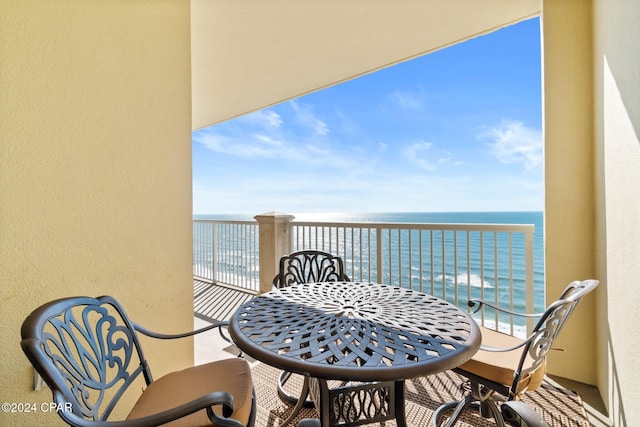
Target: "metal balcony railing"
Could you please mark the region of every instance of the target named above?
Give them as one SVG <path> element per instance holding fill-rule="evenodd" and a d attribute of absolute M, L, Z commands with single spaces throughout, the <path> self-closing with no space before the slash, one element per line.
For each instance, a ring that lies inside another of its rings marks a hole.
<path fill-rule="evenodd" d="M 193 271 L 194 277 L 204 278 L 216 283 L 226 284 L 249 291 L 258 292 L 259 288 L 259 257 L 258 224 L 254 221 L 195 220 L 193 220 Z"/>
<path fill-rule="evenodd" d="M 510 310 L 533 312 L 544 304 L 543 283 L 534 283 L 533 243 L 534 225 L 506 224 L 461 224 L 310 222 L 293 221 L 288 224 L 291 240 L 291 251 L 306 249 L 320 249 L 343 257 L 349 278 L 358 281 L 365 280 L 389 285 L 416 289 L 437 296 L 462 307 L 472 298 L 480 298 Z M 194 276 L 256 292 L 259 292 L 259 231 L 257 221 L 194 220 Z M 477 314 L 477 320 L 484 326 L 518 336 L 525 336 L 528 325 L 517 323 L 518 319 L 487 309 Z"/>

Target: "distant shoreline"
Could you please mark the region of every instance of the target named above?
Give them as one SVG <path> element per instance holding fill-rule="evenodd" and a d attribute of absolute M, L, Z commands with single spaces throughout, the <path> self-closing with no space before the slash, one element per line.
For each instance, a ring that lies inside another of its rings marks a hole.
<path fill-rule="evenodd" d="M 415 217 L 440 217 L 481 216 L 486 219 L 489 216 L 500 215 L 543 214 L 542 210 L 537 211 L 472 211 L 414 212 L 357 212 L 353 213 L 345 212 L 300 213 L 290 213 L 296 220 L 313 221 L 355 221 L 355 218 L 388 218 L 374 222 L 394 222 L 387 219 L 391 217 L 401 218 L 410 216 Z M 251 214 L 226 213 L 224 214 L 194 214 L 193 219 L 241 220 L 253 220 L 255 216 L 261 213 Z"/>

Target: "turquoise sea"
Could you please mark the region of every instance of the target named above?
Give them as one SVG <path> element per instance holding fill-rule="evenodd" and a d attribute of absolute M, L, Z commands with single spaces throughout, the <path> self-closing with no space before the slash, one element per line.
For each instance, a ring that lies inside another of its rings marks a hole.
<path fill-rule="evenodd" d="M 328 222 L 418 223 L 441 224 L 533 224 L 535 228 L 533 239 L 534 255 L 534 295 L 535 311 L 541 311 L 544 307 L 544 263 L 543 212 L 458 212 L 416 213 L 402 212 L 400 213 L 339 213 L 293 214 L 296 221 Z M 471 289 L 471 297 L 479 297 L 481 291 L 484 297 L 493 300 L 495 291 L 502 300 L 502 293 L 509 291 L 499 286 L 494 286 L 496 282 L 503 283 L 513 279 L 513 308 L 519 311 L 524 311 L 525 304 L 524 263 L 524 254 L 518 253 L 513 258 L 513 265 L 509 267 L 498 265 L 497 270 L 490 267 L 483 268 L 482 272 L 477 268 L 472 268 L 468 271 L 454 270 L 452 257 L 448 255 L 436 260 L 435 265 L 443 266 L 442 271 L 434 272 L 428 271 L 426 266 L 422 271 L 423 276 L 429 276 L 428 282 L 435 287 L 434 294 L 444 293 L 451 297 L 449 289 L 453 289 L 454 282 L 461 285 L 459 298 L 465 301 L 467 289 Z M 252 220 L 254 215 L 196 215 L 193 219 L 239 220 Z M 405 287 L 410 281 L 412 287 L 417 288 L 420 275 L 414 273 L 419 267 L 414 265 L 411 279 L 408 272 L 405 277 L 401 278 Z M 506 241 L 497 241 L 495 251 L 507 251 L 509 246 Z M 474 253 L 475 243 L 471 241 L 471 250 L 470 259 L 478 259 L 481 255 Z M 484 257 L 492 257 L 494 249 L 489 241 L 489 249 L 485 248 Z M 444 237 L 443 245 L 454 246 L 451 237 Z M 515 251 L 521 251 L 523 242 L 513 242 Z M 355 266 L 360 265 L 360 260 L 350 260 Z M 383 278 L 382 283 L 387 283 L 389 278 Z M 498 258 L 504 258 L 503 254 L 498 254 Z M 391 239 L 407 238 L 398 236 Z M 515 278 L 509 280 L 510 275 Z M 392 241 L 392 245 L 398 244 Z"/>

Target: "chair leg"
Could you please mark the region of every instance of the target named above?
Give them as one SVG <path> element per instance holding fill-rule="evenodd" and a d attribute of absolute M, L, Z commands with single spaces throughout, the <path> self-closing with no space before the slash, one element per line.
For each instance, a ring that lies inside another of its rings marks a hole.
<path fill-rule="evenodd" d="M 504 399 L 499 398 L 493 390 L 487 389 L 478 383 L 472 382 L 471 387 L 473 399 L 478 402 L 480 414 L 485 418 L 494 418 L 497 427 L 504 427 L 505 423 L 497 403 L 499 401 L 504 401 Z"/>
<path fill-rule="evenodd" d="M 452 427 L 458 420 L 464 410 L 470 407 L 477 408 L 482 416 L 486 418 L 494 418 L 497 427 L 505 427 L 505 423 L 499 408 L 496 403 L 497 399 L 493 390 L 486 390 L 480 383 L 470 382 L 471 393 L 465 395 L 462 400 L 446 403 L 440 406 L 435 412 L 433 416 L 433 427 Z M 444 422 L 444 412 L 455 408 L 452 415 Z"/>
<path fill-rule="evenodd" d="M 282 427 L 289 426 L 298 415 L 299 415 L 300 411 L 304 405 L 305 400 L 309 394 L 309 377 L 305 376 L 304 379 L 302 388 L 301 395 L 292 411 L 289 415 L 290 416 L 279 425 Z"/>
<path fill-rule="evenodd" d="M 454 425 L 457 421 L 463 410 L 467 408 L 474 400 L 472 395 L 466 395 L 462 400 L 446 403 L 442 405 L 434 412 L 433 417 L 433 427 L 450 427 Z M 442 420 L 443 422 L 444 412 L 454 408 L 455 408 L 453 413 L 446 422 L 447 423 L 441 424 Z"/>
<path fill-rule="evenodd" d="M 297 405 L 299 397 L 289 394 L 284 388 L 287 382 L 291 378 L 292 373 L 285 371 L 281 371 L 278 380 L 277 389 L 278 387 L 278 393 L 281 398 L 287 402 L 293 405 Z M 314 402 L 310 398 L 306 398 L 302 406 L 308 408 L 314 407 Z"/>
<path fill-rule="evenodd" d="M 494 400 L 488 400 L 480 403 L 482 413 L 485 418 L 494 418 L 497 427 L 505 427 L 505 423 L 502 415 L 499 408 Z"/>

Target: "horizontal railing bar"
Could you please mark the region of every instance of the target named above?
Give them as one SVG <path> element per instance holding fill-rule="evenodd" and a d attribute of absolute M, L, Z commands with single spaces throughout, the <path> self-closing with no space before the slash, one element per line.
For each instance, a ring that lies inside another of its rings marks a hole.
<path fill-rule="evenodd" d="M 346 227 L 361 228 L 398 229 L 425 230 L 443 230 L 476 231 L 499 232 L 503 231 L 508 232 L 525 232 L 534 230 L 535 226 L 531 224 L 508 224 L 478 223 L 385 223 L 363 222 L 304 222 L 292 221 L 290 225 L 301 227 L 320 227 L 339 228 Z"/>
<path fill-rule="evenodd" d="M 254 220 L 231 220 L 197 219 L 193 219 L 194 224 L 195 223 L 201 223 L 224 224 L 231 224 L 252 225 L 257 225 L 257 222 Z"/>

